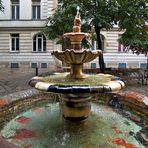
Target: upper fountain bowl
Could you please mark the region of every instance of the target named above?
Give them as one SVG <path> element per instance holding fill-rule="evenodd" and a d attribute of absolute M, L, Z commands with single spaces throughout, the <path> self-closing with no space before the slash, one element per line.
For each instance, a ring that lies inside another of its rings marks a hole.
<path fill-rule="evenodd" d="M 69 64 L 81 64 L 89 62 L 93 60 L 99 55 L 102 53 L 101 50 L 92 50 L 94 51 L 88 50 L 77 50 L 71 49 L 67 49 L 64 51 L 57 51 L 57 50 L 52 52 L 52 53 L 56 58 Z"/>
<path fill-rule="evenodd" d="M 80 43 L 83 39 L 90 36 L 88 33 L 80 32 L 68 32 L 70 33 L 66 33 L 62 36 L 65 38 L 69 38 L 72 43 L 75 42 L 73 43 L 77 42 L 75 43 Z"/>

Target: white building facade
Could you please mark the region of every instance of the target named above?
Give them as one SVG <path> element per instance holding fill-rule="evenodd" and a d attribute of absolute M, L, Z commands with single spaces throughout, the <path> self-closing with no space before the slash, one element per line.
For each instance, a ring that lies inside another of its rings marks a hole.
<path fill-rule="evenodd" d="M 52 65 L 53 59 L 50 52 L 55 48 L 56 48 L 54 42 L 50 40 L 47 39 L 41 32 L 41 31 L 45 24 L 46 20 L 48 16 L 52 15 L 53 11 L 51 10 L 56 7 L 57 3 L 56 0 L 4 0 L 3 3 L 5 7 L 5 12 L 0 12 L 0 67 L 8 67 L 15 68 L 24 66 L 27 67 L 36 67 L 36 66 L 45 68 L 51 65 Z"/>
<path fill-rule="evenodd" d="M 114 29 L 108 30 L 109 31 L 103 30 L 101 31 L 102 45 L 103 49 L 104 57 L 105 66 L 108 68 L 146 68 L 147 66 L 147 58 L 146 56 L 141 54 L 142 55 L 137 55 L 132 53 L 131 51 L 127 51 L 122 44 L 119 43 L 118 40 L 123 32 L 119 28 L 115 27 Z M 98 59 L 96 59 L 90 63 L 92 66 L 96 67 L 100 66 L 98 64 Z M 96 48 L 98 47 L 95 47 L 96 43 L 95 44 L 93 48 L 97 49 Z"/>
<path fill-rule="evenodd" d="M 54 41 L 48 40 L 41 32 L 41 31 L 45 24 L 47 17 L 52 15 L 53 11 L 51 10 L 57 6 L 57 0 L 4 0 L 3 3 L 5 7 L 5 12 L 0 12 L 0 67 L 9 67 L 13 68 L 24 67 L 30 67 L 34 68 L 36 67 L 43 68 L 47 68 L 55 64 L 55 59 L 51 55 L 51 51 L 59 48 L 61 46 L 57 46 Z M 138 56 L 134 54 L 125 52 L 121 45 L 118 43 L 118 39 L 122 33 L 118 29 L 114 29 L 109 31 L 101 31 L 102 37 L 102 42 L 104 49 L 104 58 L 106 67 L 111 67 L 115 68 L 118 67 L 137 68 L 146 66 L 147 58 L 143 55 Z M 88 67 L 98 67 L 98 58 L 91 62 L 92 63 L 84 64 Z M 93 45 L 93 49 L 97 48 L 94 40 Z"/>

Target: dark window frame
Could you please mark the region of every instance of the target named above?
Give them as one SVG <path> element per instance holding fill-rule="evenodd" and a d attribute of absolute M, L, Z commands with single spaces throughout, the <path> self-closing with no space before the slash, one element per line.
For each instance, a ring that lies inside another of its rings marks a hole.
<path fill-rule="evenodd" d="M 19 52 L 20 50 L 20 38 L 18 33 L 16 34 L 11 34 L 11 46 L 10 51 L 13 52 Z"/>
<path fill-rule="evenodd" d="M 20 9 L 19 0 L 17 1 L 12 1 L 11 8 L 11 19 L 15 20 L 19 20 L 20 18 Z"/>
<path fill-rule="evenodd" d="M 42 34 L 36 34 L 33 38 L 33 52 L 46 52 L 46 37 Z"/>
<path fill-rule="evenodd" d="M 41 63 L 40 66 L 42 68 L 47 68 L 48 66 L 48 64 L 44 62 L 45 63 Z"/>
<path fill-rule="evenodd" d="M 11 62 L 10 64 L 10 68 L 19 68 L 19 63 L 15 62 Z"/>
<path fill-rule="evenodd" d="M 40 20 L 41 18 L 41 8 L 40 4 L 32 4 L 32 19 L 35 20 Z"/>
<path fill-rule="evenodd" d="M 38 68 L 38 63 L 36 62 L 32 62 L 31 64 L 31 68 Z"/>

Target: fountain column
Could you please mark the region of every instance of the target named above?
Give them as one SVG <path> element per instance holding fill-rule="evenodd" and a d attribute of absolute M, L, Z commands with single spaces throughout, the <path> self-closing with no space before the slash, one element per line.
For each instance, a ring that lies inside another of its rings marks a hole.
<path fill-rule="evenodd" d="M 71 42 L 71 49 L 77 50 L 81 50 L 82 46 L 81 48 L 81 42 Z"/>
<path fill-rule="evenodd" d="M 80 121 L 86 119 L 89 115 L 91 111 L 91 98 L 93 98 L 89 95 L 91 94 L 64 94 L 66 95 L 62 95 L 62 97 L 60 101 L 60 108 L 62 112 L 63 116 L 66 120 L 76 121 Z"/>
<path fill-rule="evenodd" d="M 88 34 L 81 32 L 81 20 L 80 16 L 79 9 L 76 10 L 78 10 L 74 20 L 73 32 L 69 33 L 65 33 L 63 36 L 63 37 L 68 38 L 70 39 L 71 43 L 71 50 L 73 50 L 79 54 L 79 52 L 83 51 L 82 50 L 81 43 L 84 38 L 88 36 Z M 70 64 L 71 66 L 71 70 L 69 76 L 68 74 L 68 78 L 72 78 L 77 79 L 85 78 L 85 76 L 83 74 L 82 70 L 83 66 L 83 62 L 74 62 Z M 75 61 L 79 61 L 80 57 L 76 58 L 78 57 L 72 57 L 75 58 Z"/>
<path fill-rule="evenodd" d="M 70 74 L 67 75 L 67 78 L 78 79 L 85 78 L 85 76 L 82 71 L 83 65 L 81 64 L 71 64 L 71 67 Z"/>

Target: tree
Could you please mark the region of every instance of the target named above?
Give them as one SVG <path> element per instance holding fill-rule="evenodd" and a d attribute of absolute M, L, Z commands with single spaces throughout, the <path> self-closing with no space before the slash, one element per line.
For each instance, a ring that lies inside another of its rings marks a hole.
<path fill-rule="evenodd" d="M 119 24 L 120 28 L 125 29 L 127 29 L 126 30 L 119 41 L 123 44 L 127 50 L 132 50 L 133 52 L 134 53 L 139 54 L 141 53 L 147 55 L 148 53 L 148 25 L 146 25 L 146 21 L 148 21 L 148 1 L 142 0 L 135 0 L 133 1 L 129 1 L 125 3 L 122 9 L 120 9 L 119 14 L 119 20 L 123 20 L 119 22 Z M 134 5 L 131 4 L 135 3 L 134 4 Z M 126 19 L 121 19 L 124 18 Z M 129 9 L 126 9 L 127 8 Z"/>
<path fill-rule="evenodd" d="M 73 19 L 76 13 L 76 7 L 80 5 L 81 11 L 80 9 L 82 21 L 82 31 L 85 32 L 91 32 L 93 26 L 97 37 L 98 49 L 102 49 L 100 34 L 101 30 L 104 29 L 108 30 L 114 27 L 114 24 L 119 25 L 120 29 L 124 29 L 125 31 L 123 34 L 122 39 L 121 37 L 120 42 L 130 49 L 134 47 L 135 43 L 133 40 L 137 40 L 136 45 L 141 48 L 146 47 L 148 46 L 146 35 L 147 37 L 147 31 L 144 25 L 148 18 L 147 8 L 146 4 L 147 0 L 133 0 L 131 1 L 125 0 L 74 0 L 69 2 L 69 0 L 59 0 L 60 6 L 61 7 L 57 7 L 53 16 L 48 18 L 48 22 L 49 22 L 48 26 L 44 27 L 46 28 L 46 32 L 48 32 L 48 37 L 53 40 L 53 35 L 56 39 L 57 38 L 59 34 L 61 37 L 61 33 L 69 32 L 73 22 Z M 104 60 L 103 55 L 99 55 L 99 63 L 101 72 L 104 72 Z M 137 38 L 139 34 L 143 37 L 141 38 Z M 143 41 L 140 40 L 143 39 Z"/>
<path fill-rule="evenodd" d="M 67 48 L 64 46 L 68 46 L 69 44 L 68 40 L 66 40 L 61 36 L 66 32 L 71 32 L 73 22 L 72 19 L 73 15 L 71 14 L 68 15 L 68 17 L 65 17 L 65 15 L 63 15 L 63 11 L 61 11 L 60 5 L 56 10 L 53 16 L 52 16 L 47 19 L 47 23 L 46 26 L 43 30 L 43 32 L 47 35 L 49 39 L 54 40 L 54 39 L 58 39 L 57 42 L 57 44 L 62 44 L 62 49 Z M 67 22 L 69 23 L 64 23 Z"/>
<path fill-rule="evenodd" d="M 4 12 L 4 7 L 2 1 L 0 0 L 0 11 Z"/>

